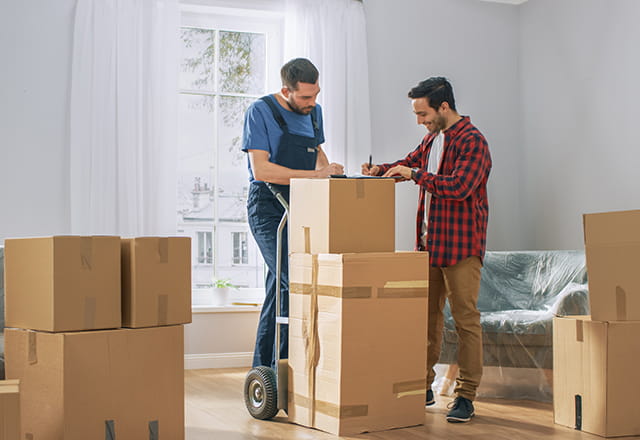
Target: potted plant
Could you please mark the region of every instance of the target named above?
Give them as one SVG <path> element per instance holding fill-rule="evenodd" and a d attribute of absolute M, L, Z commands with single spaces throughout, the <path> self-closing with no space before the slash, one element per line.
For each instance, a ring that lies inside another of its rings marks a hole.
<path fill-rule="evenodd" d="M 230 302 L 230 298 L 231 290 L 234 290 L 238 288 L 237 286 L 233 284 L 229 278 L 223 278 L 219 279 L 213 279 L 213 305 L 220 306 L 228 305 Z"/>

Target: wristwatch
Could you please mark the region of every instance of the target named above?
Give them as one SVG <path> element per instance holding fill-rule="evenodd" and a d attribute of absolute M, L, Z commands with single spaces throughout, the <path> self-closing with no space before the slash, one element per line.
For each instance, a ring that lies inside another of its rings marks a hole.
<path fill-rule="evenodd" d="M 417 174 L 418 168 L 412 168 L 411 171 L 411 179 L 415 181 L 417 178 Z"/>

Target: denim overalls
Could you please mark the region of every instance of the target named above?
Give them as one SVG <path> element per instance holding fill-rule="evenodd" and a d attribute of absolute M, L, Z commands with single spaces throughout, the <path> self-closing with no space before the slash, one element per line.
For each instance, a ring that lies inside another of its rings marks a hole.
<path fill-rule="evenodd" d="M 253 367 L 262 366 L 275 367 L 275 323 L 277 228 L 285 210 L 264 182 L 252 181 L 249 189 L 247 206 L 249 226 L 268 268 L 265 283 L 266 296 L 259 320 L 253 362 Z M 274 162 L 290 169 L 315 170 L 320 135 L 320 131 L 315 107 L 310 114 L 314 131 L 314 138 L 293 134 L 289 132 L 286 122 L 274 102 L 275 98 L 268 96 L 259 98 L 268 104 L 275 119 L 283 132 Z M 281 286 L 281 316 L 288 316 L 288 252 L 287 229 L 285 226 L 282 237 Z M 284 325 L 280 327 L 280 359 L 288 359 L 288 326 Z M 289 185 L 271 185 L 281 192 L 287 202 L 289 202 Z"/>

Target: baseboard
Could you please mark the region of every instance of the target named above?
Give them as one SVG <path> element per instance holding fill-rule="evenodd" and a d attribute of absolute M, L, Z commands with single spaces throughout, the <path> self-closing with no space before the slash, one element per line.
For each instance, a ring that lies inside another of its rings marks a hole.
<path fill-rule="evenodd" d="M 253 352 L 238 352 L 234 353 L 215 353 L 193 354 L 185 354 L 184 360 L 185 362 L 185 369 L 196 369 L 219 368 L 231 368 L 250 367 L 252 364 L 253 356 Z"/>

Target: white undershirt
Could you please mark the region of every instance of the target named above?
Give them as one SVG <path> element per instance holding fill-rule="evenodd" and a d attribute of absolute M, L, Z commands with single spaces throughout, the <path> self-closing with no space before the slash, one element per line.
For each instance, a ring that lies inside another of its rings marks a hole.
<path fill-rule="evenodd" d="M 427 164 L 427 173 L 437 174 L 439 169 L 443 153 L 445 138 L 445 134 L 441 131 L 433 140 Z M 426 193 L 424 220 L 422 227 L 421 241 L 424 248 L 426 246 L 426 241 L 430 202 L 432 197 L 431 193 L 427 192 Z"/>

